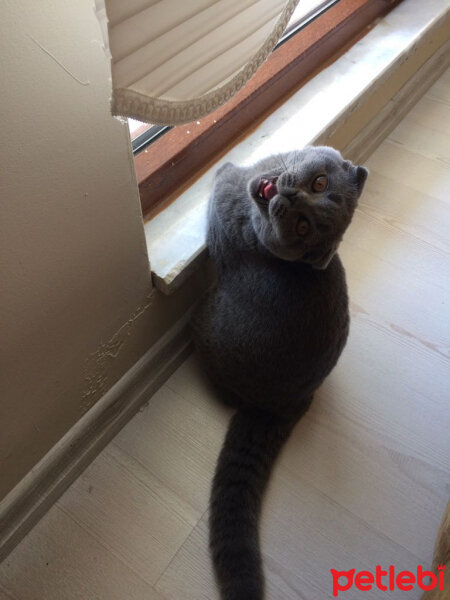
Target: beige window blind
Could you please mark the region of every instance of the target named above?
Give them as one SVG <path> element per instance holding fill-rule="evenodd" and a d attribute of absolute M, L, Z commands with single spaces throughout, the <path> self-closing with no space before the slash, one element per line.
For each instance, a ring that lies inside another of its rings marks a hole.
<path fill-rule="evenodd" d="M 113 90 L 112 99 L 112 113 L 156 124 L 174 125 L 193 121 L 211 112 L 231 98 L 251 77 L 268 56 L 282 35 L 299 0 L 96 0 L 96 9 L 110 53 Z"/>

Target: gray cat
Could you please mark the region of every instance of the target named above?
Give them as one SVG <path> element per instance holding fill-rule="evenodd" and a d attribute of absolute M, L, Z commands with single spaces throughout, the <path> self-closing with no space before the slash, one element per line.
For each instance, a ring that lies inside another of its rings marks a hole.
<path fill-rule="evenodd" d="M 218 461 L 210 498 L 210 544 L 215 572 L 223 600 L 261 600 L 265 592 L 259 543 L 258 522 L 262 497 L 274 461 L 294 426 L 310 405 L 314 393 L 335 365 L 346 342 L 349 326 L 348 300 L 344 270 L 336 251 L 344 233 L 350 222 L 368 174 L 364 167 L 353 165 L 331 147 L 307 147 L 302 150 L 268 158 L 247 169 L 227 163 L 218 170 L 209 207 L 208 248 L 218 270 L 218 283 L 201 303 L 192 320 L 194 342 L 205 368 L 225 401 L 238 409 L 232 420 Z"/>

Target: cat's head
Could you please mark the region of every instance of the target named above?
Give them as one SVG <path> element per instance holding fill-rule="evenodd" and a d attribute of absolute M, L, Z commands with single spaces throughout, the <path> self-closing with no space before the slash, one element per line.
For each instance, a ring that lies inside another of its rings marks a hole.
<path fill-rule="evenodd" d="M 285 260 L 306 262 L 319 269 L 326 268 L 334 255 L 345 231 L 350 223 L 359 198 L 362 192 L 368 173 L 367 169 L 345 160 L 338 151 L 330 147 L 310 147 L 275 158 L 272 165 L 267 171 L 259 173 L 252 178 L 248 184 L 248 192 L 252 200 L 252 222 L 257 236 L 263 246 L 276 256 Z"/>

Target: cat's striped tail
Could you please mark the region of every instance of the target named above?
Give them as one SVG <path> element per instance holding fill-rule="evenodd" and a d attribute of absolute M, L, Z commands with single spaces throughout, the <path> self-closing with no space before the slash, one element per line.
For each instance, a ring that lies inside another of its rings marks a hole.
<path fill-rule="evenodd" d="M 210 547 L 216 576 L 219 586 L 222 600 L 262 600 L 264 593 L 264 581 L 259 543 L 259 531 L 258 524 L 262 498 L 274 461 L 297 420 L 288 420 L 254 409 L 240 409 L 233 417 L 222 449 L 219 457 L 213 482 L 210 504 Z"/>

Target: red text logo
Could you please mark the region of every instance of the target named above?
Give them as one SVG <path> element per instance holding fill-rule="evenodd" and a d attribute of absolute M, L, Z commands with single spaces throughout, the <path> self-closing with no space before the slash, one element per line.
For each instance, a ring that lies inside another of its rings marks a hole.
<path fill-rule="evenodd" d="M 401 571 L 396 574 L 394 566 L 389 566 L 387 570 L 383 570 L 381 566 L 377 564 L 375 574 L 369 571 L 361 571 L 357 573 L 354 568 L 348 571 L 338 571 L 334 569 L 330 570 L 333 580 L 333 596 L 337 597 L 339 593 L 348 590 L 354 586 L 361 591 L 370 591 L 374 587 L 384 591 L 392 591 L 396 589 L 407 591 L 412 590 L 415 585 L 422 590 L 426 591 L 435 589 L 444 590 L 444 575 L 445 565 L 438 565 L 438 576 L 430 571 L 423 570 L 422 566 L 418 565 L 416 574 L 410 571 Z"/>

